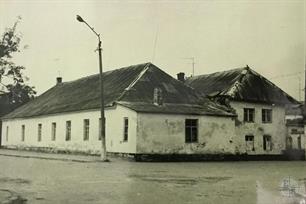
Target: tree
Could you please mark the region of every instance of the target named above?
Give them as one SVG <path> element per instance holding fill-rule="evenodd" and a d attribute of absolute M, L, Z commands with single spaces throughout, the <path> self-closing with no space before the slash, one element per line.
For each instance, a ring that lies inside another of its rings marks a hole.
<path fill-rule="evenodd" d="M 3 103 L 2 104 L 0 100 L 0 115 L 4 114 L 21 105 L 33 99 L 36 93 L 33 86 L 29 86 L 26 82 L 29 80 L 22 72 L 25 68 L 25 67 L 17 65 L 12 61 L 13 54 L 20 51 L 20 45 L 21 37 L 16 30 L 17 26 L 21 19 L 19 16 L 17 20 L 12 27 L 6 29 L 2 36 L 2 39 L 0 39 L 0 86 L 2 87 L 2 91 L 0 88 L 0 92 Z"/>

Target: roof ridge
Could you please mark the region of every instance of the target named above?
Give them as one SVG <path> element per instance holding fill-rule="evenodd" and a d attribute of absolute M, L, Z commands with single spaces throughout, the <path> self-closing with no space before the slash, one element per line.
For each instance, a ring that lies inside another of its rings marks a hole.
<path fill-rule="evenodd" d="M 110 74 L 110 73 L 124 69 L 129 69 L 127 68 L 135 67 L 137 66 L 150 64 L 150 62 L 145 62 L 147 63 L 142 63 L 126 66 L 118 68 L 117 68 L 103 72 L 102 75 L 106 74 Z M 81 77 L 77 79 L 75 79 L 70 81 L 62 82 L 62 84 L 67 83 L 71 83 L 81 80 L 96 76 L 100 75 L 100 73 L 95 73 L 97 74 L 93 74 L 86 76 Z"/>
<path fill-rule="evenodd" d="M 227 70 L 219 71 L 211 73 L 198 75 L 193 76 L 188 78 L 189 79 L 199 78 L 205 76 L 211 75 L 219 73 L 223 73 L 232 71 L 236 71 L 240 70 L 242 71 L 246 69 L 251 69 L 248 67 L 241 67 L 239 68 L 235 68 Z"/>
<path fill-rule="evenodd" d="M 118 101 L 122 99 L 126 93 L 128 91 L 138 82 L 150 67 L 151 63 L 149 62 L 150 63 L 146 63 L 146 64 L 143 68 L 142 70 L 137 76 L 129 85 L 130 86 L 126 87 L 122 93 L 115 101 Z"/>

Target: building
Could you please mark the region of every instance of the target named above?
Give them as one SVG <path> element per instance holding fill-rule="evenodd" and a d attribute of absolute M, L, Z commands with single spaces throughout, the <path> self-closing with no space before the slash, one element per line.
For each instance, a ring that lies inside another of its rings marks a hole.
<path fill-rule="evenodd" d="M 149 155 L 233 155 L 236 151 L 234 143 L 236 116 L 231 110 L 204 97 L 199 97 L 197 93 L 191 88 L 167 74 L 151 63 L 145 63 L 103 73 L 104 86 L 106 125 L 106 144 L 107 152 L 134 155 L 138 156 Z M 99 75 L 93 75 L 69 82 L 63 82 L 59 78 L 57 84 L 41 95 L 3 117 L 2 142 L 3 146 L 7 148 L 42 149 L 52 151 L 85 152 L 94 154 L 99 153 L 101 146 L 99 134 L 100 122 L 100 106 Z"/>
<path fill-rule="evenodd" d="M 274 84 L 248 67 L 235 69 L 227 71 L 187 78 L 185 84 L 193 88 L 204 97 L 207 96 L 216 102 L 234 110 L 237 115 L 235 119 L 235 135 L 233 142 L 235 145 L 235 152 L 239 154 L 272 156 L 283 155 L 288 147 L 289 136 L 285 118 L 287 104 L 296 105 L 299 103 Z M 300 136 L 299 144 L 304 144 L 304 136 Z M 181 72 L 178 76 L 180 80 L 185 80 Z M 304 145 L 300 146 L 304 151 Z"/>

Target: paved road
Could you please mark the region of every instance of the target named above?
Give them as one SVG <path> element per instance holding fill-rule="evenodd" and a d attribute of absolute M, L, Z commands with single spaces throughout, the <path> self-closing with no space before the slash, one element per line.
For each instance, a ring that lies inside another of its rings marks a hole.
<path fill-rule="evenodd" d="M 299 203 L 305 190 L 304 182 L 306 178 L 306 162 L 210 162 L 188 163 L 139 163 L 120 160 L 115 160 L 109 163 L 91 162 L 79 162 L 16 157 L 12 157 L 0 155 L 0 189 L 13 191 L 23 198 L 30 204 L 72 203 L 104 203 L 135 204 L 176 203 L 180 204 L 191 203 L 236 203 Z M 290 175 L 291 185 L 295 185 L 295 193 L 284 187 Z"/>

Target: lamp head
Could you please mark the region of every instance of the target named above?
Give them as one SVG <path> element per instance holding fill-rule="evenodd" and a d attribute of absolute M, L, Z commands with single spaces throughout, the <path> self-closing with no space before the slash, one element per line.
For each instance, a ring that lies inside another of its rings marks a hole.
<path fill-rule="evenodd" d="M 84 22 L 84 21 L 81 16 L 77 15 L 76 14 L 76 19 L 80 22 Z"/>

